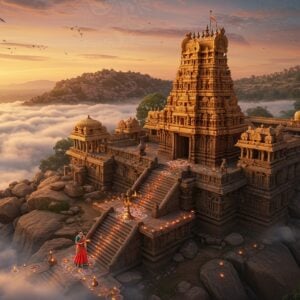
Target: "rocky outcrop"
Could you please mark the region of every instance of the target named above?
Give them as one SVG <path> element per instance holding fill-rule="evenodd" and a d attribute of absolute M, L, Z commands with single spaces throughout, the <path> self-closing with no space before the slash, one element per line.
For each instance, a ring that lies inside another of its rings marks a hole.
<path fill-rule="evenodd" d="M 287 247 L 281 244 L 274 244 L 276 245 L 267 246 L 256 254 L 250 257 L 246 262 L 245 276 L 247 281 L 252 288 L 258 295 L 260 299 L 271 300 L 282 299 L 283 296 L 295 288 L 299 284 L 300 276 L 300 270 L 291 254 L 287 248 Z"/>
<path fill-rule="evenodd" d="M 29 197 L 27 201 L 29 210 L 33 210 L 37 209 L 44 210 L 49 210 L 57 212 L 62 211 L 68 210 L 69 208 L 71 199 L 63 192 L 61 191 L 55 191 L 53 190 L 49 187 L 45 187 L 43 188 L 38 190 L 32 193 Z"/>
<path fill-rule="evenodd" d="M 56 238 L 58 239 L 53 239 L 45 242 L 37 252 L 33 255 L 31 257 L 29 261 L 29 263 L 32 263 L 41 262 L 48 258 L 47 257 L 49 253 L 49 251 L 52 251 L 64 249 L 69 247 L 73 245 L 74 243 L 72 240 L 64 238 Z"/>
<path fill-rule="evenodd" d="M 6 245 L 12 238 L 12 236 L 14 232 L 14 227 L 12 223 L 6 224 L 1 224 L 0 222 L 0 241 L 5 243 Z"/>
<path fill-rule="evenodd" d="M 45 187 L 49 186 L 53 183 L 59 181 L 61 178 L 61 176 L 57 175 L 53 175 L 55 176 L 51 176 L 45 179 L 38 185 L 38 189 L 41 189 Z"/>
<path fill-rule="evenodd" d="M 142 279 L 143 278 L 141 273 L 136 271 L 131 271 L 120 274 L 116 277 L 119 282 L 125 285 L 134 285 L 141 281 Z"/>
<path fill-rule="evenodd" d="M 184 244 L 180 250 L 180 252 L 183 256 L 183 257 L 188 259 L 192 259 L 197 255 L 198 251 L 198 247 L 196 243 L 192 240 L 189 240 Z"/>
<path fill-rule="evenodd" d="M 38 185 L 44 178 L 44 173 L 42 172 L 37 172 L 33 178 L 32 181 L 36 184 Z"/>
<path fill-rule="evenodd" d="M 16 197 L 8 197 L 0 200 L 0 223 L 4 223 L 4 224 L 12 222 L 15 218 L 19 216 L 20 212 L 20 208 L 22 204 L 18 198 Z"/>
<path fill-rule="evenodd" d="M 244 239 L 242 235 L 238 233 L 232 233 L 228 235 L 224 238 L 224 242 L 225 241 L 227 245 L 232 246 L 237 246 L 241 245 L 244 241 Z"/>
<path fill-rule="evenodd" d="M 41 211 L 36 210 L 31 212 L 20 217 L 17 223 L 16 229 L 14 234 L 12 243 L 13 247 L 19 250 L 25 258 L 27 258 L 39 249 L 44 243 L 46 241 L 52 238 L 57 230 L 62 227 L 65 216 L 57 214 L 51 212 Z"/>
<path fill-rule="evenodd" d="M 65 185 L 64 192 L 69 196 L 73 198 L 75 198 L 83 196 L 84 192 L 83 188 L 72 183 L 69 183 Z"/>
<path fill-rule="evenodd" d="M 50 185 L 50 189 L 54 190 L 55 191 L 60 191 L 64 189 L 65 188 L 65 184 L 67 184 L 63 181 L 57 181 L 59 182 L 55 182 Z"/>
<path fill-rule="evenodd" d="M 248 298 L 240 279 L 237 273 L 232 264 L 224 260 L 222 261 L 224 265 L 220 265 L 220 260 L 216 259 L 210 261 L 203 265 L 200 271 L 200 277 L 201 281 L 209 292 L 210 295 L 213 296 L 213 299 L 220 300 L 229 300 L 236 299 L 243 300 Z"/>
<path fill-rule="evenodd" d="M 208 294 L 205 289 L 202 288 L 197 286 L 193 286 L 185 293 L 183 299 L 188 300 L 209 300 L 210 298 Z"/>
<path fill-rule="evenodd" d="M 33 189 L 32 186 L 29 185 L 25 183 L 21 182 L 21 183 L 16 184 L 11 191 L 14 196 L 20 197 L 24 197 L 31 193 L 32 193 Z"/>

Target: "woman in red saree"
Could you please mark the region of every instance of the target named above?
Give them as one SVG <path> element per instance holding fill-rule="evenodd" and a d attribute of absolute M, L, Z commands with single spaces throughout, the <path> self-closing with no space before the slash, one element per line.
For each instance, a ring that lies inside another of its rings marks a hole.
<path fill-rule="evenodd" d="M 87 242 L 86 238 L 83 233 L 84 232 L 79 232 L 75 239 L 76 249 L 76 254 L 74 258 L 74 262 L 77 267 L 81 267 L 88 266 L 87 247 Z"/>

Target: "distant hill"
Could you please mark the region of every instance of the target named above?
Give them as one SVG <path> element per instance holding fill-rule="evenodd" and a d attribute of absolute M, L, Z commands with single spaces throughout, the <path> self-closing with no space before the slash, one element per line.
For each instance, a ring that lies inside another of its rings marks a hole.
<path fill-rule="evenodd" d="M 126 72 L 104 69 L 95 73 L 85 73 L 78 77 L 57 82 L 52 90 L 41 95 L 24 102 L 25 105 L 39 105 L 61 103 L 65 104 L 90 103 L 124 103 L 129 102 L 135 99 L 141 99 L 148 94 L 156 92 L 164 95 L 168 95 L 171 89 L 171 81 L 153 78 L 148 75 L 130 71 Z"/>
<path fill-rule="evenodd" d="M 257 76 L 252 76 L 248 78 L 244 78 L 234 81 L 234 88 L 237 96 L 239 100 L 250 100 L 252 101 L 269 100 L 271 101 L 281 99 L 295 99 L 300 98 L 300 66 L 296 66 L 289 69 L 286 69 L 281 72 L 278 72 L 267 75 Z"/>

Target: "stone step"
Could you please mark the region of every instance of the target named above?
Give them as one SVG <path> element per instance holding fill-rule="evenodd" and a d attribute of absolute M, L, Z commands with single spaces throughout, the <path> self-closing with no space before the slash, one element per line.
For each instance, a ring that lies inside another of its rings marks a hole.
<path fill-rule="evenodd" d="M 92 241 L 88 244 L 88 248 L 91 254 L 95 256 L 95 258 L 98 264 L 106 269 L 108 269 L 115 256 L 126 241 L 132 230 L 133 226 L 127 223 L 122 220 L 116 218 L 112 215 L 109 214 L 99 225 L 92 237 Z"/>
<path fill-rule="evenodd" d="M 101 248 L 99 247 L 103 248 L 106 247 L 110 247 L 116 251 L 117 251 L 122 244 L 123 243 L 112 241 L 114 242 L 109 242 L 105 240 L 107 239 L 101 239 L 103 238 L 99 239 L 96 235 L 97 242 L 91 243 L 91 245 L 96 245 L 94 246 Z"/>
<path fill-rule="evenodd" d="M 105 223 L 97 229 L 96 232 L 99 231 L 101 231 L 101 233 L 109 235 L 114 235 L 118 234 L 122 237 L 126 238 L 127 234 L 131 231 L 123 230 L 121 229 L 123 228 L 118 228 L 111 226 L 108 224 Z"/>
<path fill-rule="evenodd" d="M 90 245 L 90 248 L 94 256 L 97 258 L 101 256 L 102 256 L 108 261 L 106 262 L 110 262 L 112 258 L 113 258 L 117 251 L 117 250 L 110 248 L 101 248 L 94 244 L 95 245 Z"/>
<path fill-rule="evenodd" d="M 131 230 L 132 226 L 127 223 L 124 223 L 126 222 L 120 220 L 116 221 L 114 219 L 106 218 L 108 219 L 104 220 L 105 223 L 113 226 L 117 227 L 117 226 L 128 232 L 129 231 Z"/>
<path fill-rule="evenodd" d="M 107 247 L 101 247 L 103 248 L 98 247 L 95 245 L 91 245 L 91 249 L 92 249 L 95 256 L 96 257 L 102 256 L 106 258 L 108 260 L 106 261 L 111 261 L 112 259 L 115 255 L 117 251 L 117 250 Z"/>

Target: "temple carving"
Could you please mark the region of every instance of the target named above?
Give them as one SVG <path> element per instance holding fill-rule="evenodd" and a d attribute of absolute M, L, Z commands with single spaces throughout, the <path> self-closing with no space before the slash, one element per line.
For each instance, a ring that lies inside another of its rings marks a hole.
<path fill-rule="evenodd" d="M 117 199 L 103 203 L 95 201 L 94 205 L 102 213 L 88 234 L 92 242 L 88 246 L 91 253 L 96 257 L 99 267 L 112 271 L 129 268 L 140 262 L 150 268 L 160 267 L 170 259 L 172 253 L 194 232 L 212 234 L 220 237 L 236 226 L 245 226 L 255 230 L 260 230 L 277 223 L 285 223 L 288 213 L 288 203 L 293 196 L 300 179 L 300 112 L 297 112 L 293 120 L 270 118 L 246 118 L 241 111 L 236 98 L 230 73 L 227 63 L 228 41 L 224 29 L 214 32 L 207 29 L 200 34 L 187 34 L 181 45 L 181 62 L 166 105 L 163 109 L 149 112 L 144 129 L 135 118 L 120 121 L 112 134 L 98 121 L 89 116 L 75 125 L 70 137 L 75 143 L 67 153 L 70 157 L 69 171 L 76 185 L 92 184 L 100 190 L 111 190 L 121 193 Z"/>
<path fill-rule="evenodd" d="M 181 47 L 181 61 L 172 90 L 167 100 L 167 104 L 163 110 L 150 112 L 144 128 L 149 129 L 150 138 L 159 141 L 159 153 L 164 154 L 170 159 L 185 158 L 194 163 L 204 164 L 210 166 L 218 166 L 222 159 L 233 160 L 238 157 L 238 150 L 234 145 L 245 128 L 244 117 L 238 104 L 233 88 L 233 84 L 227 62 L 227 54 L 228 42 L 224 29 L 211 33 L 207 28 L 204 34 L 196 36 L 189 33 L 183 41 Z"/>

